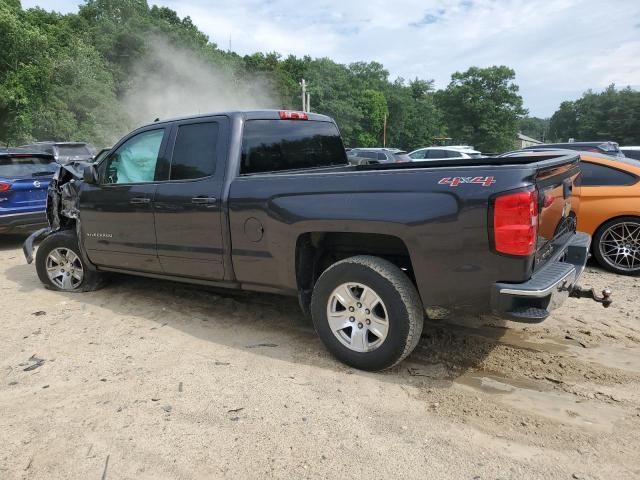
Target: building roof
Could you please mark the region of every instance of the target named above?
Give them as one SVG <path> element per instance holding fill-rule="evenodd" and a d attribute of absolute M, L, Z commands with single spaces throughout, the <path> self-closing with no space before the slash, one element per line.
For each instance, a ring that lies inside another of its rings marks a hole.
<path fill-rule="evenodd" d="M 543 142 L 541 141 L 525 135 L 519 132 L 517 135 L 518 140 L 521 140 L 537 144 L 542 144 Z"/>

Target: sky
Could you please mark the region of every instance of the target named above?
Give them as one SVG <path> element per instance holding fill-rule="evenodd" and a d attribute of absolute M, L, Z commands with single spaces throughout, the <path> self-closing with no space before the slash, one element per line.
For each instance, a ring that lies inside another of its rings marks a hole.
<path fill-rule="evenodd" d="M 392 77 L 433 79 L 437 88 L 445 88 L 453 72 L 465 70 L 471 66 L 507 65 L 516 71 L 516 81 L 531 116 L 550 117 L 563 100 L 574 100 L 588 89 L 601 90 L 613 83 L 620 87 L 629 86 L 640 89 L 640 0 L 305 0 L 235 0 L 223 2 L 200 0 L 147 0 L 151 3 L 174 9 L 181 17 L 187 16 L 221 48 L 234 50 L 240 54 L 275 51 L 285 55 L 328 57 L 340 63 L 359 61 L 379 61 L 390 73 Z M 36 6 L 65 13 L 76 11 L 80 0 L 22 0 L 23 8 Z"/>

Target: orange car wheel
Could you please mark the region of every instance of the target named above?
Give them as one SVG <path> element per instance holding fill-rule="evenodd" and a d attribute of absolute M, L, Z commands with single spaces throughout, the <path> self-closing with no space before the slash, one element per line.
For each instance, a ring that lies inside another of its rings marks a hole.
<path fill-rule="evenodd" d="M 640 217 L 622 217 L 608 221 L 599 228 L 594 237 L 593 252 L 598 262 L 605 268 L 618 274 L 631 275 L 636 275 L 640 274 Z"/>

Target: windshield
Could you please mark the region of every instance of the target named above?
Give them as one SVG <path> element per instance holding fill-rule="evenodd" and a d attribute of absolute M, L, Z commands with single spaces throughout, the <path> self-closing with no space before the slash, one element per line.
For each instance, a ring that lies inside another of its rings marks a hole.
<path fill-rule="evenodd" d="M 397 162 L 411 162 L 413 159 L 405 152 L 394 153 L 394 161 Z"/>
<path fill-rule="evenodd" d="M 620 151 L 618 144 L 614 142 L 606 142 L 598 146 L 603 152 L 619 153 Z"/>
<path fill-rule="evenodd" d="M 29 177 L 35 174 L 44 175 L 54 174 L 58 167 L 54 161 L 48 158 L 26 157 L 0 157 L 0 176 L 5 177 Z"/>
<path fill-rule="evenodd" d="M 86 145 L 57 145 L 58 157 L 71 157 L 92 158 L 93 154 Z"/>

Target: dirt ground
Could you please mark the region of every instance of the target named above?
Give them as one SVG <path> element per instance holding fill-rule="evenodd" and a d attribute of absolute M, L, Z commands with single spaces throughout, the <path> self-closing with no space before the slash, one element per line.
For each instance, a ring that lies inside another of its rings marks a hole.
<path fill-rule="evenodd" d="M 585 479 L 640 479 L 640 279 L 610 275 L 590 265 L 582 284 L 613 288 L 615 303 L 608 311 L 591 301 L 571 299 L 544 324 L 494 326 L 441 320 L 428 323 L 419 346 L 409 359 L 391 371 L 374 374 L 349 369 L 329 356 L 292 299 L 259 294 L 239 294 L 132 277 L 115 277 L 104 290 L 83 294 L 60 294 L 43 289 L 32 266 L 26 265 L 20 249 L 22 237 L 0 237 L 0 297 L 2 304 L 0 343 L 0 479 L 322 478 Z"/>

